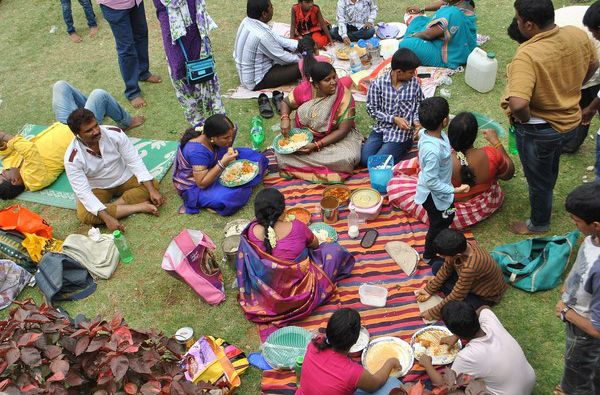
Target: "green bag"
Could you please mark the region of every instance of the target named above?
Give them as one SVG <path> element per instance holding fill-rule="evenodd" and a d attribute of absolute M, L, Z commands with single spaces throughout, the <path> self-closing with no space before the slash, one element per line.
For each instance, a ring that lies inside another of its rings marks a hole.
<path fill-rule="evenodd" d="M 491 252 L 493 259 L 500 265 L 506 281 L 517 288 L 530 292 L 552 289 L 557 286 L 566 267 L 571 258 L 579 234 L 577 230 L 563 236 L 541 237 L 524 240 L 516 243 L 499 246 Z"/>
<path fill-rule="evenodd" d="M 29 272 L 34 274 L 37 270 L 37 267 L 26 250 L 22 243 L 25 238 L 22 234 L 16 231 L 8 231 L 0 229 L 0 259 L 7 259 L 14 262 Z"/>

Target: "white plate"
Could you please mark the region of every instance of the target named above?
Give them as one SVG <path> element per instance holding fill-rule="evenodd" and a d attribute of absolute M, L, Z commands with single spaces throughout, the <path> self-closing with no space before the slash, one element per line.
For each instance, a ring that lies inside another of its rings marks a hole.
<path fill-rule="evenodd" d="M 415 346 L 417 336 L 427 331 L 432 330 L 439 330 L 445 332 L 448 336 L 452 335 L 449 329 L 444 326 L 434 325 L 429 326 L 419 330 L 414 333 L 411 339 L 411 346 L 416 355 L 414 348 L 414 344 Z M 452 356 L 438 356 L 436 357 L 432 356 L 432 365 L 446 365 L 452 363 L 457 355 Z M 457 343 L 458 344 L 459 352 L 462 348 L 462 344 L 459 339 Z"/>
<path fill-rule="evenodd" d="M 388 336 L 383 336 L 374 339 L 370 341 L 368 348 L 363 352 L 361 360 L 363 367 L 367 368 L 366 363 L 367 357 L 374 346 L 378 344 L 385 343 L 395 343 L 401 350 L 403 356 L 399 360 L 402 369 L 401 373 L 394 375 L 399 378 L 404 376 L 411 370 L 414 363 L 414 353 L 412 347 L 408 343 L 401 339 L 396 337 Z M 373 374 L 376 372 L 370 372 Z"/>

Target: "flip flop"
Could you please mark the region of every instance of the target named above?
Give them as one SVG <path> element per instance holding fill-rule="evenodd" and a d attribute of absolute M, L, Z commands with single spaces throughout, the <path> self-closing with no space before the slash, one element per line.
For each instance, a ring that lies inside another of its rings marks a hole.
<path fill-rule="evenodd" d="M 248 360 L 250 364 L 251 365 L 262 370 L 272 370 L 272 368 L 260 352 L 253 352 L 248 355 Z"/>
<path fill-rule="evenodd" d="M 259 112 L 262 117 L 268 119 L 273 117 L 274 113 L 272 108 L 270 104 L 268 96 L 264 93 L 261 93 L 258 98 L 258 100 Z"/>
<path fill-rule="evenodd" d="M 275 90 L 272 94 L 272 101 L 275 108 L 278 114 L 281 114 L 281 104 L 284 98 L 284 94 L 282 92 Z"/>

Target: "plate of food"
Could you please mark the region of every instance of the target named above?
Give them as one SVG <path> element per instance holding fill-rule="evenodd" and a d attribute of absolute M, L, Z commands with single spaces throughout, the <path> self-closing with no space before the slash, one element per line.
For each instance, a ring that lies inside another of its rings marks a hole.
<path fill-rule="evenodd" d="M 338 49 L 336 52 L 336 57 L 341 60 L 349 60 L 349 55 L 350 47 L 345 47 Z M 367 52 L 365 48 L 360 48 L 362 47 L 355 46 L 354 48 L 358 54 L 359 58 L 365 55 L 366 53 Z"/>
<path fill-rule="evenodd" d="M 311 217 L 311 213 L 307 210 L 303 208 L 297 207 L 293 208 L 291 208 L 287 210 L 286 211 L 286 217 L 289 221 L 298 220 L 303 223 L 307 225 L 310 223 Z"/>
<path fill-rule="evenodd" d="M 334 228 L 324 223 L 317 223 L 310 226 L 310 229 L 319 241 L 319 243 L 327 242 L 329 243 L 333 243 L 337 241 L 338 237 L 337 233 Z"/>
<path fill-rule="evenodd" d="M 323 192 L 323 197 L 327 197 L 331 196 L 336 198 L 338 201 L 340 206 L 346 205 L 348 203 L 351 193 L 350 189 L 346 186 L 342 185 L 333 185 L 326 188 Z"/>
<path fill-rule="evenodd" d="M 411 345 L 414 350 L 414 354 L 418 357 L 425 353 L 432 358 L 432 365 L 446 365 L 452 363 L 462 347 L 460 340 L 453 346 L 449 346 L 445 344 L 440 344 L 441 338 L 453 335 L 445 326 L 433 325 L 420 329 L 414 333 L 411 340 Z"/>
<path fill-rule="evenodd" d="M 390 375 L 398 378 L 406 375 L 411 370 L 414 363 L 414 355 L 413 350 L 408 343 L 396 337 L 388 336 L 384 336 L 373 339 L 369 344 L 368 347 L 362 354 L 362 364 L 371 374 L 375 374 L 385 363 L 390 358 L 397 358 L 401 366 L 401 370 L 397 371 L 393 371 Z"/>
<path fill-rule="evenodd" d="M 227 187 L 237 187 L 248 183 L 254 179 L 259 173 L 259 167 L 258 163 L 245 159 L 241 159 L 230 163 L 223 171 L 219 179 L 220 184 Z"/>
<path fill-rule="evenodd" d="M 273 141 L 273 148 L 277 153 L 282 154 L 289 154 L 293 153 L 297 151 L 308 144 L 313 141 L 313 134 L 307 129 L 291 129 L 288 138 L 286 138 L 281 134 L 277 135 Z"/>

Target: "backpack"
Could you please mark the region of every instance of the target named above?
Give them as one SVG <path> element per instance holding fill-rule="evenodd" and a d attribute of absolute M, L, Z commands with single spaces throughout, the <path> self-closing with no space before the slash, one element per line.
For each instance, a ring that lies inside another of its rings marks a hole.
<path fill-rule="evenodd" d="M 531 238 L 514 243 L 500 246 L 491 251 L 491 256 L 501 268 L 506 281 L 517 288 L 530 292 L 552 289 L 557 286 L 566 267 L 571 258 L 579 234 L 577 230 L 562 236 L 558 236 Z"/>
<path fill-rule="evenodd" d="M 65 254 L 49 252 L 45 254 L 42 258 L 38 266 L 38 271 L 35 275 L 37 284 L 46 299 L 47 304 L 51 305 L 55 301 L 69 301 L 82 299 L 92 294 L 96 289 L 96 284 L 87 270 L 79 263 Z"/>

